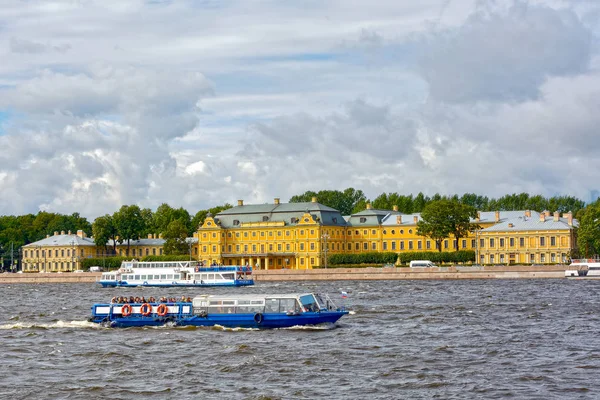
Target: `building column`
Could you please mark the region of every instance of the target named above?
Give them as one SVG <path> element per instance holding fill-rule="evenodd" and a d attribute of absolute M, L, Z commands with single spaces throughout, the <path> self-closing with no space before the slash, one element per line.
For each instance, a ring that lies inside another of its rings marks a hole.
<path fill-rule="evenodd" d="M 249 265 L 250 267 L 254 267 L 253 260 L 253 259 L 251 256 L 249 259 Z"/>
<path fill-rule="evenodd" d="M 269 259 L 267 256 L 265 259 L 265 270 L 268 270 L 269 268 Z"/>
<path fill-rule="evenodd" d="M 245 266 L 245 258 L 242 258 L 241 261 L 241 266 Z"/>

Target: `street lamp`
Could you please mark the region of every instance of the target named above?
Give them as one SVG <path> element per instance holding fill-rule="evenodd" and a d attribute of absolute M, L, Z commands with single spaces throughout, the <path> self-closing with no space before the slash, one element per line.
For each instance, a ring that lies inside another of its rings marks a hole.
<path fill-rule="evenodd" d="M 192 259 L 192 252 L 193 242 L 193 238 L 186 238 L 186 241 L 188 245 L 189 249 L 189 260 L 191 263 Z"/>
<path fill-rule="evenodd" d="M 327 239 L 331 238 L 330 237 L 330 235 L 326 233 L 325 233 L 320 237 L 323 239 L 324 243 L 323 247 L 324 255 L 324 263 L 326 269 L 327 267 L 327 253 L 328 249 L 327 244 Z"/>
<path fill-rule="evenodd" d="M 70 243 L 72 247 L 71 250 L 71 257 L 70 272 L 72 272 L 74 267 L 75 251 L 75 241 L 71 239 Z"/>

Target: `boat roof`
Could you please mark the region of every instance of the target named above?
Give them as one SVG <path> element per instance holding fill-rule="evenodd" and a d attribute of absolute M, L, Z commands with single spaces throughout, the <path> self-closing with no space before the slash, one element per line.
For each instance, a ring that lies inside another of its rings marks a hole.
<path fill-rule="evenodd" d="M 260 298 L 296 298 L 301 296 L 310 295 L 314 295 L 314 293 L 297 293 L 275 294 L 263 294 L 260 293 L 256 294 L 243 294 L 221 295 L 198 295 L 194 297 L 194 299 L 223 300 L 229 300 L 233 299 L 240 300 L 248 300 Z"/>

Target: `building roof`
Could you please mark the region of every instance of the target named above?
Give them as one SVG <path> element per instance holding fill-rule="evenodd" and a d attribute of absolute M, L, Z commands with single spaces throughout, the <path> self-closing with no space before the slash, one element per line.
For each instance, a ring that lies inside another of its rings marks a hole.
<path fill-rule="evenodd" d="M 255 222 L 283 222 L 287 225 L 295 225 L 298 219 L 307 212 L 313 215 L 321 224 L 329 226 L 347 226 L 346 221 L 339 211 L 327 206 L 314 202 L 303 202 L 301 203 L 269 204 L 251 205 L 244 205 L 238 206 L 222 211 L 215 216 L 215 220 L 224 228 L 232 228 L 244 223 Z M 238 224 L 233 223 L 238 220 Z"/>
<path fill-rule="evenodd" d="M 166 240 L 162 238 L 142 238 L 138 240 L 131 240 L 129 243 L 130 246 L 163 246 Z M 127 246 L 127 241 L 123 241 L 120 245 L 117 240 L 117 246 Z M 109 240 L 106 246 L 113 246 L 115 241 Z M 197 238 L 196 241 L 197 243 Z"/>
<path fill-rule="evenodd" d="M 579 222 L 575 219 L 573 219 L 573 225 L 569 225 L 568 218 L 559 217 L 557 222 L 555 221 L 552 215 L 546 216 L 544 221 L 541 221 L 539 214 L 535 217 L 532 211 L 532 217 L 527 217 L 523 215 L 515 218 L 507 218 L 489 227 L 482 230 L 481 232 L 515 231 L 540 230 L 568 230 L 579 226 Z"/>
<path fill-rule="evenodd" d="M 54 235 L 29 244 L 22 246 L 25 247 L 50 246 L 96 246 L 92 238 L 84 237 L 79 236 L 75 234 L 61 234 L 59 235 Z"/>

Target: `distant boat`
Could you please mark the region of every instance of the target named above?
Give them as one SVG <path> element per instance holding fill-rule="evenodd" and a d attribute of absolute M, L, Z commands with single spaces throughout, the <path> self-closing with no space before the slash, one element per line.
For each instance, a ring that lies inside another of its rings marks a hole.
<path fill-rule="evenodd" d="M 298 293 L 294 294 L 275 294 L 203 295 L 197 296 L 190 302 L 115 304 L 94 304 L 91 309 L 90 322 L 102 324 L 107 327 L 136 327 L 170 325 L 179 326 L 220 326 L 232 328 L 283 328 L 297 326 L 328 324 L 334 324 L 343 316 L 349 313 L 342 307 L 338 307 L 327 295 L 310 293 Z"/>
<path fill-rule="evenodd" d="M 251 267 L 235 266 L 216 266 L 206 267 L 196 261 L 164 261 L 142 262 L 134 260 L 123 262 L 117 271 L 104 272 L 97 282 L 104 287 L 135 287 L 139 286 L 158 287 L 198 287 L 221 286 L 246 286 L 254 284 Z"/>
<path fill-rule="evenodd" d="M 585 279 L 600 279 L 600 259 L 573 259 L 570 265 L 569 264 L 569 269 L 565 271 L 565 276 L 570 278 Z"/>

